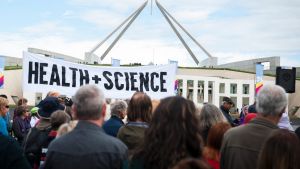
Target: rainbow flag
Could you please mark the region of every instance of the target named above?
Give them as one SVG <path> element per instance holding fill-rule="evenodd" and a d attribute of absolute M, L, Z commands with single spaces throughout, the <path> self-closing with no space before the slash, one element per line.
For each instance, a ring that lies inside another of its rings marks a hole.
<path fill-rule="evenodd" d="M 3 88 L 4 86 L 4 76 L 2 72 L 0 72 L 0 88 Z"/>
<path fill-rule="evenodd" d="M 256 75 L 255 90 L 255 95 L 257 94 L 263 85 L 263 75 L 264 65 L 260 64 L 256 64 Z"/>

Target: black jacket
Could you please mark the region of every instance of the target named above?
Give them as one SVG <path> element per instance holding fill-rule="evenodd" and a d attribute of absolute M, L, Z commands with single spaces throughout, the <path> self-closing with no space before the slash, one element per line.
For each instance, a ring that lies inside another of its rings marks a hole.
<path fill-rule="evenodd" d="M 0 134 L 0 168 L 3 169 L 30 169 L 30 166 L 27 161 L 24 155 L 23 154 L 22 150 L 18 143 L 14 139 L 4 135 Z"/>
<path fill-rule="evenodd" d="M 46 158 L 45 169 L 107 169 L 117 169 L 121 168 L 122 162 L 127 159 L 127 147 L 119 140 L 106 134 L 101 127 L 89 122 L 85 121 L 79 121 L 79 122 L 73 131 L 59 138 L 54 140 L 49 146 Z"/>

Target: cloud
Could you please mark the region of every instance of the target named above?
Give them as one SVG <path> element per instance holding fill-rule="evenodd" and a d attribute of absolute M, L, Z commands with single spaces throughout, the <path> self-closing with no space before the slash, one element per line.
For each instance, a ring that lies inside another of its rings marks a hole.
<path fill-rule="evenodd" d="M 55 35 L 58 36 L 58 35 L 63 36 L 70 34 L 74 32 L 74 28 L 70 27 L 71 26 L 66 26 L 60 22 L 58 21 L 43 21 L 43 22 L 33 25 L 22 28 L 22 30 L 20 31 L 29 36 L 31 36 L 35 38 L 43 36 Z"/>

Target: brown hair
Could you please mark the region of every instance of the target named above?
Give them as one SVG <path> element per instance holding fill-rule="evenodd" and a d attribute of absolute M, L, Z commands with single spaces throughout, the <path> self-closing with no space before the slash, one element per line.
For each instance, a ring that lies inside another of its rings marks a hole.
<path fill-rule="evenodd" d="M 20 98 L 17 103 L 17 107 L 18 106 L 26 105 L 28 101 L 26 98 Z"/>
<path fill-rule="evenodd" d="M 296 134 L 289 131 L 285 129 L 279 129 L 275 131 L 274 131 L 264 144 L 258 160 L 258 169 L 270 169 L 268 168 L 277 169 L 299 169 L 300 167 L 300 141 Z"/>
<path fill-rule="evenodd" d="M 212 169 L 210 165 L 208 164 L 203 160 L 192 158 L 187 158 L 182 160 L 177 164 L 171 169 Z"/>
<path fill-rule="evenodd" d="M 53 129 L 56 130 L 62 125 L 62 124 L 67 123 L 69 122 L 71 118 L 67 113 L 62 110 L 59 110 L 55 111 L 55 112 L 51 114 L 50 118 L 50 122 Z"/>
<path fill-rule="evenodd" d="M 14 112 L 15 114 L 15 116 L 22 116 L 25 112 L 29 112 L 28 107 L 23 105 L 19 105 L 21 106 L 17 106 Z"/>
<path fill-rule="evenodd" d="M 216 160 L 218 161 L 219 159 L 218 158 L 221 147 L 223 141 L 223 137 L 226 131 L 230 129 L 231 127 L 231 125 L 229 123 L 221 122 L 212 126 L 209 131 L 207 139 L 207 145 L 205 148 L 203 153 L 206 158 Z"/>
<path fill-rule="evenodd" d="M 175 96 L 173 97 L 169 97 L 161 100 L 153 115 L 153 117 L 148 129 L 145 132 L 144 140 L 133 157 L 133 159 L 140 158 L 144 159 L 144 168 L 147 169 L 155 168 L 156 169 L 166 169 L 174 166 L 180 160 L 188 157 L 201 158 L 202 154 L 202 144 L 203 142 L 201 137 L 198 123 L 199 123 L 196 112 L 195 104 L 191 101 L 179 96 Z"/>
<path fill-rule="evenodd" d="M 135 92 L 131 99 L 130 98 L 129 104 L 127 109 L 127 113 L 128 121 L 132 121 L 133 122 L 137 120 L 141 120 L 141 121 L 149 123 L 151 119 L 152 115 L 152 105 L 150 97 L 145 93 L 141 92 Z"/>

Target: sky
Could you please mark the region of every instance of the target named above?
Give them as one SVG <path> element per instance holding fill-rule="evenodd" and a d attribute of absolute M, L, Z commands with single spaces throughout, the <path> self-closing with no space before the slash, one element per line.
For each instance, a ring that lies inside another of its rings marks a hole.
<path fill-rule="evenodd" d="M 300 0 L 256 0 L 252 1 L 246 0 L 159 0 L 160 4 L 214 57 L 218 57 L 218 63 L 221 64 L 250 59 L 274 56 L 281 56 L 281 66 L 300 66 Z M 30 47 L 56 52 L 82 59 L 84 59 L 84 53 L 90 51 L 145 2 L 144 0 L 0 0 L 0 55 L 22 58 L 22 51 L 26 51 Z M 197 65 L 193 60 L 156 6 L 154 1 L 149 0 L 147 5 L 141 13 L 101 63 L 111 63 L 111 58 L 120 59 L 121 64 L 138 63 L 147 64 L 151 62 L 158 64 L 167 64 L 169 59 L 177 61 L 179 66 L 186 66 L 193 67 Z M 179 31 L 196 56 L 199 61 L 209 58 L 200 48 L 181 31 Z M 100 57 L 118 34 L 116 34 L 94 52 Z"/>

